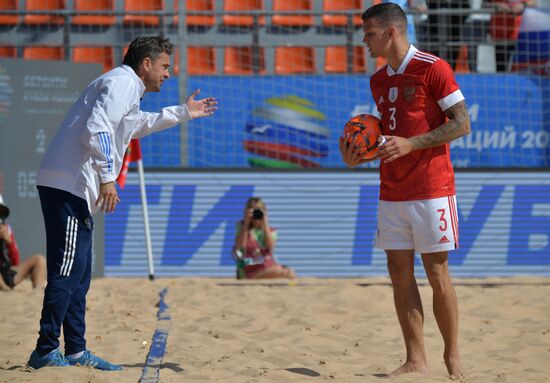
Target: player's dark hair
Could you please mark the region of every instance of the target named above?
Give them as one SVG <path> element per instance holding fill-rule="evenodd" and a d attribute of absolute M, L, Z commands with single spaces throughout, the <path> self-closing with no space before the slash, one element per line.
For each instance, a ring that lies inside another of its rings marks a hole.
<path fill-rule="evenodd" d="M 396 26 L 400 27 L 403 31 L 407 31 L 407 20 L 406 15 L 402 8 L 398 4 L 392 3 L 380 3 L 375 5 L 368 8 L 362 15 L 362 20 L 365 21 L 371 19 L 376 19 L 386 27 L 391 26 Z"/>
<path fill-rule="evenodd" d="M 156 60 L 161 53 L 172 54 L 174 46 L 168 38 L 163 38 L 160 36 L 141 36 L 136 38 L 131 42 L 123 60 L 123 64 L 130 66 L 135 70 L 137 70 L 141 62 L 147 57 L 151 58 L 152 60 Z"/>

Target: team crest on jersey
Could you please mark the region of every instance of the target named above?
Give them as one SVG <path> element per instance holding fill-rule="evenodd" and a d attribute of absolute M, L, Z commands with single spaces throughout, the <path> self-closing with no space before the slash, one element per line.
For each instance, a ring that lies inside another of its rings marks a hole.
<path fill-rule="evenodd" d="M 397 87 L 393 87 L 389 89 L 389 93 L 388 98 L 391 103 L 395 102 L 398 96 L 398 89 Z"/>
<path fill-rule="evenodd" d="M 413 85 L 409 86 L 408 86 L 403 89 L 403 96 L 406 101 L 410 101 L 414 99 L 415 97 L 416 91 L 416 87 Z"/>

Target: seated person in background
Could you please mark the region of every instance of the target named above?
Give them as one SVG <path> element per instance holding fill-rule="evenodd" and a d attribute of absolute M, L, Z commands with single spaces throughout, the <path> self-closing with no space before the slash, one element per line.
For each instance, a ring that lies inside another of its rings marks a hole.
<path fill-rule="evenodd" d="M 491 0 L 487 2 L 489 6 L 494 6 L 497 12 L 492 15 L 491 20 L 491 37 L 495 43 L 496 61 L 497 72 L 504 72 L 509 71 L 511 62 L 510 61 L 515 49 L 516 41 L 518 37 L 522 14 L 526 7 L 537 7 L 537 0 Z"/>
<path fill-rule="evenodd" d="M 236 240 L 233 253 L 237 261 L 237 278 L 257 279 L 266 278 L 295 278 L 295 272 L 291 269 L 283 265 L 278 264 L 273 257 L 273 251 L 277 237 L 276 229 L 269 227 L 267 209 L 264 203 L 260 198 L 252 197 L 247 201 L 243 220 L 238 222 Z"/>
<path fill-rule="evenodd" d="M 5 291 L 9 291 L 27 277 L 30 276 L 32 282 L 33 288 L 44 288 L 46 284 L 46 261 L 43 255 L 36 254 L 20 263 L 19 262 L 19 252 L 12 229 L 5 221 L 9 214 L 9 209 L 3 202 L 2 196 L 0 194 L 0 269 L 1 273 L 0 284 L 0 290 Z"/>

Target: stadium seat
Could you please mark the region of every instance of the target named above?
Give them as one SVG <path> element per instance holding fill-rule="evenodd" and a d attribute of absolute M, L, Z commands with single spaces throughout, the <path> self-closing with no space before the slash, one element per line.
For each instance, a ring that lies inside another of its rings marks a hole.
<path fill-rule="evenodd" d="M 188 63 L 187 71 L 188 75 L 211 75 L 216 74 L 216 70 L 215 49 L 212 47 L 205 47 L 189 46 L 187 53 L 187 65 Z M 173 55 L 174 57 L 173 74 L 178 75 L 180 70 L 179 49 L 176 49 Z"/>
<path fill-rule="evenodd" d="M 261 10 L 263 7 L 263 0 L 225 0 L 223 6 L 224 11 L 236 11 L 243 10 L 248 11 Z M 227 25 L 236 26 L 253 26 L 253 16 L 249 15 L 224 15 L 222 18 L 223 24 Z M 260 25 L 264 25 L 264 17 L 260 16 L 258 21 Z"/>
<path fill-rule="evenodd" d="M 233 75 L 246 74 L 254 74 L 253 47 L 226 47 L 224 53 L 224 73 Z M 257 73 L 265 73 L 265 62 L 264 49 L 260 47 L 258 62 L 259 67 Z"/>
<path fill-rule="evenodd" d="M 9 46 L 0 46 L 0 57 L 4 57 L 15 58 L 17 57 L 17 51 L 15 47 Z"/>
<path fill-rule="evenodd" d="M 314 23 L 314 16 L 310 15 L 274 15 L 272 18 L 272 24 L 284 26 L 312 26 Z M 312 0 L 295 0 L 291 1 L 285 0 L 273 0 L 273 11 L 286 11 L 299 10 L 301 11 L 312 10 L 313 3 Z"/>
<path fill-rule="evenodd" d="M 162 11 L 164 8 L 164 0 L 125 0 L 124 7 L 125 12 L 148 11 Z M 155 15 L 136 15 L 126 14 L 123 18 L 123 23 L 127 25 L 134 25 L 155 26 L 159 26 L 159 16 Z"/>
<path fill-rule="evenodd" d="M 354 10 L 357 14 L 353 16 L 353 26 L 362 26 L 361 13 L 363 9 L 361 0 L 323 0 L 323 11 L 335 11 Z M 322 16 L 322 20 L 324 25 L 329 26 L 346 26 L 348 23 L 348 16 L 344 15 L 333 15 L 327 14 Z"/>
<path fill-rule="evenodd" d="M 110 12 L 114 11 L 114 0 L 74 0 L 74 11 L 105 11 Z M 114 25 L 115 21 L 115 16 L 111 15 L 76 15 L 72 17 L 72 24 L 79 25 L 96 25 L 107 26 Z"/>
<path fill-rule="evenodd" d="M 40 11 L 47 10 L 45 11 L 65 10 L 65 0 L 26 0 L 25 5 L 25 11 Z M 45 14 L 41 15 L 37 14 L 27 14 L 24 18 L 24 23 L 28 25 L 50 24 L 54 24 L 58 25 L 63 24 L 64 20 L 63 16 L 50 14 Z"/>
<path fill-rule="evenodd" d="M 0 3 L 0 10 L 8 11 L 13 11 L 18 9 L 18 0 L 2 0 Z M 16 25 L 18 22 L 18 15 L 12 14 L 14 15 L 0 15 L 0 25 Z"/>
<path fill-rule="evenodd" d="M 109 70 L 113 68 L 114 64 L 114 53 L 112 47 L 91 47 L 88 46 L 84 47 L 77 47 L 73 48 L 72 55 L 72 61 L 76 62 L 91 63 L 97 63 L 102 65 L 104 72 Z"/>
<path fill-rule="evenodd" d="M 25 47 L 23 51 L 23 58 L 29 60 L 64 60 L 64 49 L 61 47 L 52 47 L 36 46 L 34 47 Z"/>
<path fill-rule="evenodd" d="M 347 47 L 343 46 L 333 46 L 325 48 L 325 73 L 348 73 L 348 66 Z M 353 59 L 352 72 L 357 73 L 366 72 L 365 49 L 361 46 L 353 47 Z"/>
<path fill-rule="evenodd" d="M 215 16 L 211 15 L 187 15 L 186 21 L 188 26 L 198 26 L 207 27 L 215 25 Z M 187 0 L 186 5 L 188 11 L 214 11 L 214 0 Z M 177 12 L 179 9 L 178 5 L 178 1 L 174 1 L 174 10 Z M 177 24 L 179 23 L 178 15 L 174 15 L 174 23 Z"/>
<path fill-rule="evenodd" d="M 315 52 L 314 48 L 308 47 L 277 47 L 275 50 L 275 73 L 281 74 L 315 73 Z"/>

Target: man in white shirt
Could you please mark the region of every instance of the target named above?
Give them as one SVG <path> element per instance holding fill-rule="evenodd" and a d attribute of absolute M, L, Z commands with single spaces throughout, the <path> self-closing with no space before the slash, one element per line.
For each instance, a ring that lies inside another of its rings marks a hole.
<path fill-rule="evenodd" d="M 113 212 L 119 200 L 114 182 L 120 171 L 124 154 L 132 138 L 138 138 L 173 126 L 183 121 L 213 115 L 217 102 L 213 97 L 195 101 L 198 89 L 182 105 L 165 107 L 158 114 L 140 111 L 140 100 L 146 92 L 158 92 L 164 80 L 169 78 L 170 55 L 174 45 L 167 39 L 157 36 L 146 36 L 133 39 L 124 58 L 122 65 L 100 76 L 87 87 L 72 107 L 53 139 L 43 159 L 37 179 L 37 185 L 46 227 L 48 283 L 45 291 L 39 335 L 36 348 L 32 353 L 27 365 L 33 369 L 49 366 L 85 365 L 104 370 L 122 370 L 121 366 L 112 364 L 94 355 L 86 349 L 85 330 L 86 295 L 91 281 L 91 256 L 93 221 L 92 215 L 100 211 Z M 63 326 L 65 346 L 65 357 L 59 350 L 59 338 Z"/>

